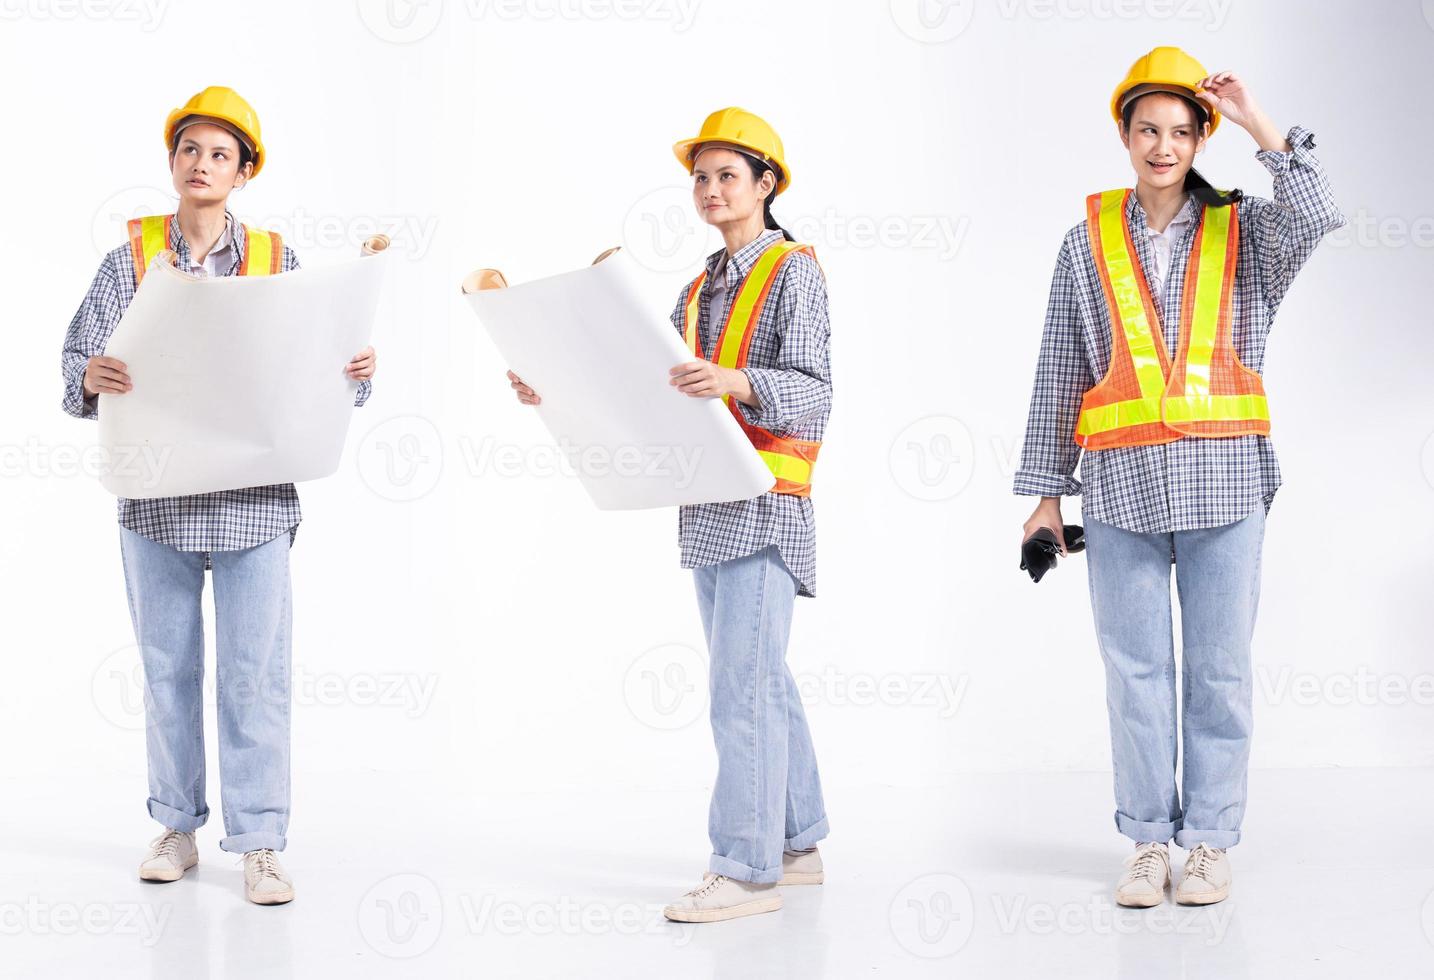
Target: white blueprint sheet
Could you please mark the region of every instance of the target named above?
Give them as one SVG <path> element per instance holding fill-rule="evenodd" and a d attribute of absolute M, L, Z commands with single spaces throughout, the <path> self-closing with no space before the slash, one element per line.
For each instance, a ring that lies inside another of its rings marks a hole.
<path fill-rule="evenodd" d="M 109 462 L 101 483 L 116 496 L 135 498 L 184 495 L 315 479 L 332 474 L 338 467 L 358 385 L 345 374 L 346 362 L 369 343 L 387 259 L 383 254 L 270 276 L 194 278 L 158 260 L 149 270 L 104 352 L 125 362 L 134 388 L 123 395 L 99 395 L 99 437 Z"/>
<path fill-rule="evenodd" d="M 594 266 L 529 283 L 471 293 L 465 296 L 510 368 L 540 395 L 536 410 L 594 502 L 600 509 L 634 509 L 757 497 L 775 484 L 772 474 L 720 399 L 700 399 L 685 395 L 669 384 L 669 369 L 693 358 L 668 318 L 676 299 L 669 282 L 644 271 L 621 250 Z"/>

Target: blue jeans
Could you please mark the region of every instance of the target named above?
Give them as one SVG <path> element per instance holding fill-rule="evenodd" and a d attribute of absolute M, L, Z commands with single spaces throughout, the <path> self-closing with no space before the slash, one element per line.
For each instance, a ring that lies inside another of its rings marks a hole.
<path fill-rule="evenodd" d="M 260 848 L 284 850 L 290 806 L 290 757 L 291 593 L 288 555 L 291 536 L 286 532 L 266 543 L 243 550 L 211 552 L 216 623 L 216 676 L 221 797 L 226 836 L 219 842 L 223 850 L 239 853 Z M 144 670 L 150 816 L 168 828 L 192 832 L 207 821 L 203 719 L 204 634 L 201 607 L 206 553 L 181 551 L 121 527 L 121 544 L 130 609 Z"/>
<path fill-rule="evenodd" d="M 1250 646 L 1257 610 L 1265 513 L 1262 505 L 1243 520 L 1217 527 L 1155 534 L 1136 533 L 1086 518 L 1087 561 L 1095 625 L 1105 668 L 1118 830 L 1135 841 L 1166 842 L 1172 837 L 1184 849 L 1202 842 L 1221 848 L 1238 844 L 1246 802 L 1253 691 Z M 1182 707 L 1179 722 L 1184 744 L 1182 787 L 1176 789 L 1177 727 L 1175 666 L 1170 581 L 1173 548 L 1182 625 Z"/>
<path fill-rule="evenodd" d="M 713 850 L 708 870 L 739 880 L 774 884 L 781 878 L 783 849 L 809 849 L 829 833 L 812 740 L 795 682 L 784 661 L 798 586 L 773 545 L 753 554 L 694 569 L 695 586 L 710 658 L 710 716 L 719 763 L 709 814 L 709 834 Z"/>

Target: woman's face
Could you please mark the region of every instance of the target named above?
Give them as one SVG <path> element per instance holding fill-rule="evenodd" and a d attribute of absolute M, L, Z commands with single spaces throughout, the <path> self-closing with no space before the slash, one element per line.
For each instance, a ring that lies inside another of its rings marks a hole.
<path fill-rule="evenodd" d="M 775 186 L 775 175 L 768 169 L 759 180 L 753 178 L 751 166 L 741 153 L 725 147 L 711 147 L 701 150 L 694 161 L 693 175 L 693 199 L 698 212 L 707 223 L 714 225 L 745 222 L 762 210 L 763 202 Z"/>
<path fill-rule="evenodd" d="M 1195 155 L 1203 148 L 1208 131 L 1207 126 L 1199 126 L 1192 108 L 1179 97 L 1164 93 L 1153 93 L 1136 99 L 1128 132 L 1122 128 L 1121 137 L 1129 152 L 1132 165 L 1140 182 L 1158 189 L 1183 186 L 1186 175 L 1193 165 Z"/>
<path fill-rule="evenodd" d="M 252 170 L 252 162 L 240 166 L 240 147 L 237 138 L 224 127 L 208 123 L 196 123 L 184 127 L 178 135 L 178 141 L 171 158 L 172 182 L 181 199 L 196 204 L 209 204 L 225 201 L 232 190 L 243 186 Z"/>

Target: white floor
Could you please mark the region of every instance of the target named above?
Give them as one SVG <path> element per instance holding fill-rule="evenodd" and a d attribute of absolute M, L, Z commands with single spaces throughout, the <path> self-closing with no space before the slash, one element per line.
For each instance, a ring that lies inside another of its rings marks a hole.
<path fill-rule="evenodd" d="M 362 977 L 871 977 L 878 976 L 1215 978 L 1428 977 L 1434 974 L 1434 861 L 1426 844 L 1434 795 L 1434 770 L 1256 771 L 1245 842 L 1231 852 L 1236 875 L 1232 899 L 1208 909 L 1118 910 L 1107 895 L 1128 847 L 1111 825 L 1108 773 L 961 776 L 948 789 L 828 788 L 833 835 L 823 847 L 829 880 L 824 886 L 786 889 L 783 911 L 726 923 L 683 927 L 660 920 L 659 906 L 698 880 L 705 862 L 705 799 L 695 794 L 616 792 L 602 796 L 473 794 L 465 780 L 443 805 L 434 778 L 377 774 L 301 778 L 286 861 L 299 895 L 289 907 L 261 908 L 244 903 L 236 858 L 218 850 L 218 812 L 201 832 L 201 865 L 180 883 L 139 883 L 133 871 L 152 830 L 132 778 L 56 775 L 49 786 L 14 779 L 5 787 L 6 815 L 0 864 L 0 976 L 57 978 Z"/>

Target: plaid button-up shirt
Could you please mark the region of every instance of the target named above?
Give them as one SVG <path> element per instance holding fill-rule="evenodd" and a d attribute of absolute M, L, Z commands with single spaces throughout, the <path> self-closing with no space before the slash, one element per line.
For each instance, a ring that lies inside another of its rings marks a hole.
<path fill-rule="evenodd" d="M 832 391 L 829 362 L 829 327 L 825 279 L 815 259 L 799 252 L 785 259 L 752 330 L 745 372 L 761 407 L 755 409 L 734 400 L 747 422 L 780 435 L 806 440 L 822 440 L 830 411 Z M 681 506 L 679 513 L 680 566 L 692 569 L 747 555 L 774 544 L 799 584 L 799 595 L 815 596 L 815 523 L 811 498 L 769 492 L 747 500 Z M 700 293 L 698 333 L 703 357 L 711 360 L 720 331 L 741 284 L 763 251 L 783 238 L 780 231 L 768 230 L 723 262 L 725 248 L 706 258 L 707 277 Z M 684 330 L 686 299 L 691 282 L 682 291 L 671 320 L 681 334 Z"/>
<path fill-rule="evenodd" d="M 1013 479 L 1016 494 L 1054 496 L 1082 494 L 1082 515 L 1127 530 L 1150 533 L 1219 526 L 1242 519 L 1262 503 L 1267 512 L 1282 480 L 1271 439 L 1258 435 L 1218 438 L 1187 437 L 1162 445 L 1111 448 L 1083 453 L 1073 437 L 1084 393 L 1105 376 L 1111 355 L 1111 323 L 1084 222 L 1067 233 L 1057 260 L 1040 347 L 1020 466 Z M 1287 134 L 1292 151 L 1258 151 L 1257 157 L 1273 175 L 1274 200 L 1246 196 L 1237 204 L 1240 230 L 1233 304 L 1233 344 L 1243 365 L 1262 374 L 1266 340 L 1276 312 L 1296 274 L 1324 234 L 1344 224 L 1325 174 L 1311 151 L 1315 142 L 1310 132 L 1295 126 Z M 1174 248 L 1156 308 L 1172 362 L 1177 351 L 1184 277 L 1197 223 L 1190 219 Z M 1139 262 L 1144 270 L 1155 268 L 1144 211 L 1132 193 L 1126 215 Z M 1196 219 L 1199 206 L 1191 197 L 1179 215 Z M 1082 480 L 1072 476 L 1079 460 Z"/>
<path fill-rule="evenodd" d="M 295 486 L 289 483 L 177 497 L 141 499 L 118 498 L 118 519 L 122 526 L 145 537 L 183 551 L 226 551 L 254 547 L 288 531 L 292 543 L 302 516 Z M 64 386 L 63 409 L 77 418 L 97 419 L 98 396 L 84 397 L 83 380 L 89 357 L 104 355 L 106 344 L 135 294 L 134 261 L 129 243 L 107 253 L 68 329 L 61 358 Z M 235 275 L 242 261 L 248 244 L 232 214 L 226 213 L 229 241 L 224 251 L 231 258 L 221 275 Z M 192 270 L 190 247 L 181 234 L 176 216 L 170 226 L 181 270 Z M 294 253 L 287 245 L 283 247 L 282 272 L 289 272 L 300 266 Z M 371 391 L 371 381 L 362 381 L 356 390 L 355 405 L 363 405 Z"/>

